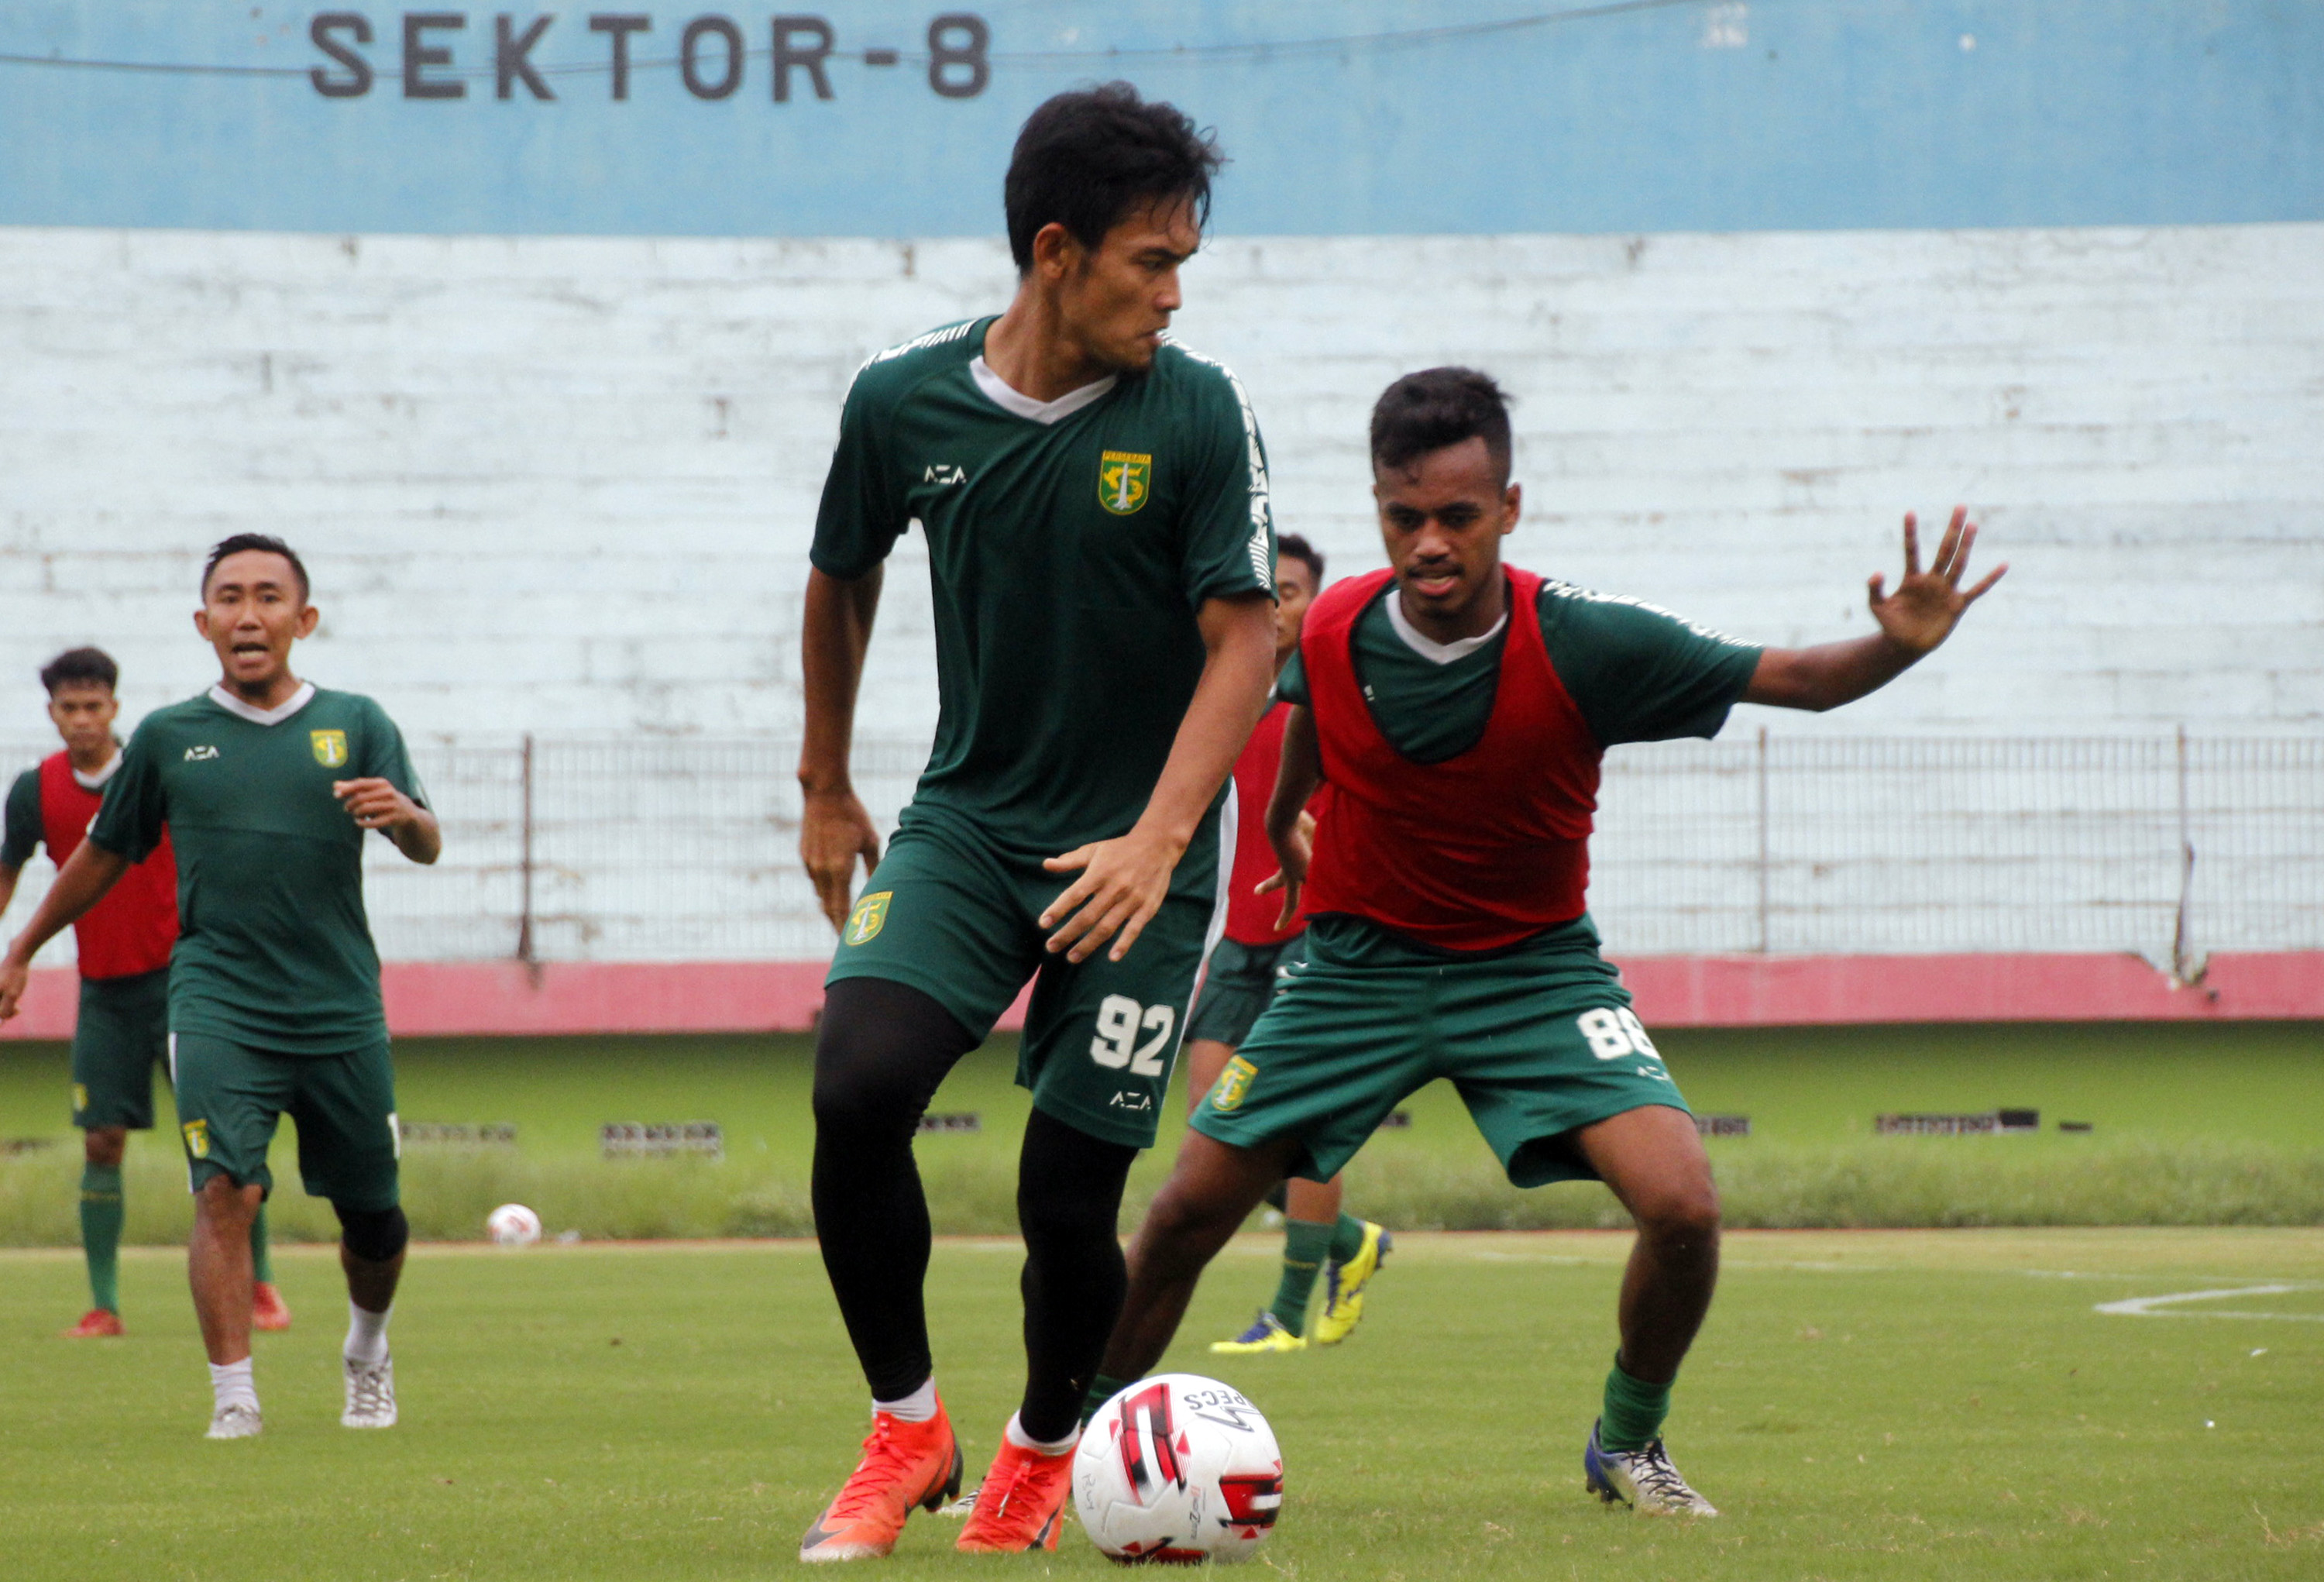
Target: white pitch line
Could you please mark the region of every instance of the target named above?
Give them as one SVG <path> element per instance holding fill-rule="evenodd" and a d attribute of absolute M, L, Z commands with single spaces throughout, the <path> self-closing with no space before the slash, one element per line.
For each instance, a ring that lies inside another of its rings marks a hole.
<path fill-rule="evenodd" d="M 2095 1305 L 2095 1312 L 2117 1316 L 2174 1317 L 2324 1321 L 2324 1313 L 2279 1313 L 2209 1309 L 2192 1311 L 2175 1310 L 2180 1304 L 2226 1299 L 2284 1294 L 2316 1288 L 2309 1284 L 2278 1283 L 2236 1288 L 2220 1289 L 2135 1298 Z"/>

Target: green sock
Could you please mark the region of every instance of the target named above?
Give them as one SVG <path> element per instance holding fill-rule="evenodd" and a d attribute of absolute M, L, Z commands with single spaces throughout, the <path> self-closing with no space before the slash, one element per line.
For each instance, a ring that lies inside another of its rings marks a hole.
<path fill-rule="evenodd" d="M 1334 1227 L 1330 1224 L 1294 1220 L 1286 1221 L 1285 1248 L 1278 1289 L 1269 1309 L 1278 1321 L 1294 1335 L 1304 1336 L 1310 1296 L 1323 1263 L 1331 1248 Z"/>
<path fill-rule="evenodd" d="M 1638 1380 L 1623 1370 L 1618 1354 L 1605 1383 L 1599 1439 L 1601 1448 L 1627 1453 L 1643 1449 L 1657 1438 L 1669 1409 L 1671 1385 L 1653 1384 Z"/>
<path fill-rule="evenodd" d="M 271 1262 L 270 1238 L 265 1204 L 262 1201 L 253 1220 L 250 1235 L 254 1283 L 273 1283 L 273 1275 Z"/>
<path fill-rule="evenodd" d="M 1128 1385 L 1130 1382 L 1099 1374 L 1094 1375 L 1086 1394 L 1080 1421 L 1084 1427 L 1106 1402 Z"/>
<path fill-rule="evenodd" d="M 1344 1263 L 1353 1259 L 1362 1249 L 1366 1222 L 1342 1211 L 1333 1229 L 1329 1252 L 1331 1260 L 1335 1263 Z"/>
<path fill-rule="evenodd" d="M 119 1313 L 118 1283 L 118 1249 L 124 1219 L 122 1174 L 119 1168 L 86 1164 L 81 1182 L 80 1210 L 81 1230 L 94 1307 Z"/>

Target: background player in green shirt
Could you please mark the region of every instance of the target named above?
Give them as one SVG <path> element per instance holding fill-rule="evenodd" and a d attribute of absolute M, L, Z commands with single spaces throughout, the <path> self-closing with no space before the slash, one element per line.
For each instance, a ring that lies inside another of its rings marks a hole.
<path fill-rule="evenodd" d="M 1167 338 L 1182 266 L 1199 246 L 1218 150 L 1184 115 L 1119 84 L 1051 98 L 1025 123 L 1004 184 L 1008 227 L 1020 285 L 1006 313 L 941 328 L 870 359 L 850 389 L 816 525 L 806 606 L 802 856 L 840 936 L 816 1051 L 814 1203 L 824 1260 L 874 1401 L 862 1463 L 802 1540 L 803 1559 L 846 1559 L 888 1553 L 913 1505 L 934 1508 L 958 1482 L 963 1457 L 936 1392 L 922 1291 L 930 1229 L 910 1147 L 918 1119 L 945 1074 L 1033 979 L 1018 1078 L 1034 1096 L 1019 1166 L 1028 1383 L 958 1541 L 971 1551 L 1055 1547 L 1081 1402 L 1123 1290 L 1116 1218 L 1129 1164 L 1153 1137 L 1193 983 L 1222 902 L 1222 784 L 1264 704 L 1273 670 L 1273 547 L 1262 443 L 1237 381 Z M 886 855 L 847 778 L 853 708 L 887 553 L 913 519 L 929 547 L 942 714 L 932 757 Z M 850 908 L 857 858 L 876 869 Z"/>
<path fill-rule="evenodd" d="M 33 952 L 96 902 L 169 831 L 179 856 L 180 931 L 169 977 L 170 1059 L 196 1212 L 189 1272 L 215 1386 L 211 1439 L 245 1438 L 262 1428 L 250 1358 L 250 1223 L 272 1184 L 266 1154 L 281 1114 L 294 1116 L 305 1189 L 331 1200 L 339 1218 L 352 1321 L 344 1355 L 346 1427 L 387 1427 L 396 1420 L 392 1366 L 384 1334 L 409 1235 L 397 1189 L 398 1132 L 378 965 L 361 898 L 362 832 L 377 829 L 414 862 L 436 861 L 441 840 L 394 725 L 370 698 L 318 689 L 291 673 L 290 652 L 318 622 L 303 565 L 281 540 L 243 533 L 217 544 L 206 563 L 196 628 L 214 646 L 224 675 L 206 694 L 149 714 L 132 736 L 95 824 L 0 965 L 0 1022 L 14 1014 Z"/>
<path fill-rule="evenodd" d="M 1277 694 L 1233 766 L 1240 822 L 1223 935 L 1212 948 L 1185 1035 L 1188 1108 L 1197 1106 L 1301 957 L 1303 921 L 1281 918 L 1279 898 L 1258 888 L 1278 869 L 1262 816 L 1277 778 L 1286 721 L 1293 705 Z M 1361 1318 L 1368 1285 L 1394 1244 L 1385 1227 L 1348 1214 L 1342 1208 L 1342 1184 L 1337 1177 L 1321 1183 L 1293 1179 L 1271 1192 L 1267 1201 L 1285 1216 L 1285 1247 L 1274 1299 L 1242 1332 L 1211 1345 L 1213 1354 L 1243 1355 L 1304 1350 L 1309 1342 L 1308 1310 L 1320 1272 L 1324 1290 L 1312 1337 L 1319 1346 L 1343 1342 Z M 1297 534 L 1277 537 L 1277 662 L 1279 668 L 1294 661 L 1306 610 L 1323 587 L 1324 559 Z"/>
<path fill-rule="evenodd" d="M 119 1336 L 118 1244 L 125 1216 L 121 1170 L 128 1132 L 153 1126 L 153 1067 L 166 1062 L 168 967 L 178 933 L 176 864 L 165 836 L 145 860 L 75 925 L 81 984 L 72 1048 L 72 1120 L 85 1136 L 79 1217 L 94 1306 L 67 1335 L 80 1337 Z M 65 750 L 19 776 L 8 791 L 0 834 L 0 912 L 5 912 L 23 865 L 43 844 L 59 867 L 83 841 L 122 759 L 113 727 L 118 714 L 117 664 L 100 649 L 78 648 L 61 653 L 40 672 Z M 263 1207 L 252 1224 L 254 1327 L 287 1329 L 290 1314 L 273 1284 Z"/>
<path fill-rule="evenodd" d="M 1905 574 L 1893 595 L 1870 578 L 1873 635 L 1799 650 L 1757 649 L 1635 601 L 1595 594 L 1501 564 L 1500 541 L 1519 520 L 1505 398 L 1488 376 L 1443 367 L 1397 380 L 1376 406 L 1370 435 L 1376 500 L 1390 569 L 1337 585 L 1310 608 L 1298 663 L 1278 684 L 1295 708 L 1267 820 L 1288 908 L 1305 898 L 1310 950 L 1204 1102 L 1131 1251 L 1131 1288 L 1092 1401 L 1160 1360 L 1204 1267 L 1273 1182 L 1290 1172 L 1322 1180 L 1339 1169 L 1403 1096 L 1438 1076 L 1451 1078 L 1515 1185 L 1602 1179 L 1638 1226 L 1618 1305 L 1620 1344 L 1584 1454 L 1586 1486 L 1643 1512 L 1717 1515 L 1680 1476 L 1661 1443 L 1671 1386 L 1710 1303 L 1718 1269 L 1719 1200 L 1697 1130 L 1582 909 L 1600 754 L 1611 744 L 1715 734 L 1735 700 L 1821 711 L 1869 694 L 1934 649 L 2002 572 L 1960 588 L 1975 532 L 1958 511 L 1928 570 L 1921 569 L 1913 517 L 1904 518 Z M 1334 793 L 1311 852 L 1298 814 L 1323 781 Z"/>

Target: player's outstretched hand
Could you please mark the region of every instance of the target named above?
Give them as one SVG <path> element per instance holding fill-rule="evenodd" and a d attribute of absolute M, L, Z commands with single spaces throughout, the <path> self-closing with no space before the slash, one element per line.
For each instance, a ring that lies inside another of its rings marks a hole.
<path fill-rule="evenodd" d="M 1262 894 L 1282 893 L 1284 899 L 1275 926 L 1279 930 L 1290 928 L 1298 914 L 1300 894 L 1310 864 L 1316 822 L 1313 814 L 1303 810 L 1287 843 L 1275 845 L 1279 865 L 1278 871 L 1256 885 L 1255 893 Z"/>
<path fill-rule="evenodd" d="M 851 908 L 855 865 L 860 856 L 867 876 L 879 864 L 881 849 L 877 830 L 859 799 L 852 791 L 808 792 L 804 799 L 799 847 L 801 860 L 816 889 L 822 910 L 835 930 L 843 930 Z"/>
<path fill-rule="evenodd" d="M 1065 952 L 1069 961 L 1082 963 L 1112 940 L 1109 959 L 1121 961 L 1167 898 L 1171 875 L 1184 848 L 1165 836 L 1135 828 L 1122 837 L 1093 843 L 1044 861 L 1044 868 L 1056 874 L 1080 870 L 1080 876 L 1045 911 L 1038 921 L 1042 928 L 1055 930 L 1045 945 L 1049 953 Z"/>
<path fill-rule="evenodd" d="M 0 958 L 0 1023 L 15 1016 L 29 980 L 29 970 L 25 965 L 8 958 Z"/>
<path fill-rule="evenodd" d="M 1893 595 L 1885 592 L 1885 575 L 1875 572 L 1868 583 L 1870 610 L 1885 635 L 1914 653 L 1926 653 L 1944 642 L 1969 606 L 1999 581 L 2009 568 L 2002 564 L 1965 593 L 1960 588 L 1978 530 L 1967 521 L 1967 507 L 1956 506 L 1930 569 L 1921 569 L 1915 515 L 1908 513 L 1904 519 L 1904 573 Z"/>

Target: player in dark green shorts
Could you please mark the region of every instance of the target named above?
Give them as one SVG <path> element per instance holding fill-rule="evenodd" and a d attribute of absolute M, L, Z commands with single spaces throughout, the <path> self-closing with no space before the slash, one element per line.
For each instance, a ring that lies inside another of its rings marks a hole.
<path fill-rule="evenodd" d="M 1264 703 L 1272 670 L 1273 550 L 1263 447 L 1233 375 L 1167 338 L 1181 266 L 1198 248 L 1218 150 L 1185 116 L 1120 84 L 1049 99 L 1022 128 L 1004 185 L 1009 232 L 1021 282 L 1008 311 L 937 328 L 871 358 L 850 388 L 817 521 L 806 607 L 802 856 L 839 934 L 816 1051 L 814 1203 L 824 1258 L 874 1402 L 863 1461 L 802 1540 L 804 1559 L 845 1559 L 888 1553 L 911 1506 L 936 1504 L 958 1480 L 962 1455 L 936 1394 L 922 1290 L 930 1231 L 910 1147 L 917 1120 L 943 1077 L 1032 980 L 1018 1076 L 1034 1103 L 1019 1162 L 1028 1383 L 959 1540 L 971 1551 L 1054 1547 L 1084 1390 L 1116 1312 L 1123 1277 L 1115 1219 L 1129 1164 L 1153 1138 L 1195 974 L 1222 902 L 1223 781 Z M 915 519 L 928 539 L 942 713 L 931 759 L 886 855 L 847 778 L 852 712 L 886 555 Z M 850 905 L 856 859 L 877 866 Z"/>
<path fill-rule="evenodd" d="M 1285 885 L 1310 917 L 1307 955 L 1199 1107 L 1174 1172 L 1132 1244 L 1130 1291 L 1092 1400 L 1157 1363 L 1206 1264 L 1269 1186 L 1288 1172 L 1318 1180 L 1340 1170 L 1399 1099 L 1436 1077 L 1451 1078 L 1515 1185 L 1600 1178 L 1639 1227 L 1619 1305 L 1620 1346 L 1584 1456 L 1587 1487 L 1644 1512 L 1716 1515 L 1673 1467 L 1660 1438 L 1671 1385 L 1712 1297 L 1720 1215 L 1708 1161 L 1682 1098 L 1600 945 L 1583 905 L 1600 755 L 1610 744 L 1715 734 L 1734 701 L 1823 710 L 1874 691 L 1936 647 L 2002 572 L 1960 588 L 1975 532 L 1957 511 L 1929 571 L 1920 569 L 1914 518 L 1904 518 L 1905 575 L 1893 597 L 1871 579 L 1876 635 L 1802 650 L 1755 649 L 1637 602 L 1591 593 L 1500 563 L 1500 540 L 1519 519 L 1505 398 L 1483 374 L 1443 367 L 1398 380 L 1375 407 L 1371 432 L 1375 492 L 1390 569 L 1339 584 L 1316 601 L 1281 691 L 1296 701 L 1267 821 Z M 1298 815 L 1320 783 L 1333 791 L 1310 851 Z"/>
<path fill-rule="evenodd" d="M 189 1272 L 215 1387 L 211 1439 L 245 1438 L 262 1427 L 250 1359 L 250 1224 L 272 1186 L 267 1151 L 283 1113 L 296 1120 L 301 1180 L 309 1194 L 329 1198 L 339 1218 L 352 1321 L 344 1355 L 345 1426 L 385 1427 L 396 1420 L 392 1374 L 385 1332 L 409 1232 L 399 1201 L 392 1070 L 361 883 L 363 831 L 377 829 L 414 862 L 433 863 L 441 839 L 394 725 L 369 698 L 317 689 L 290 672 L 290 647 L 318 624 L 304 566 L 280 540 L 244 533 L 215 546 L 205 567 L 197 627 L 215 648 L 224 676 L 207 694 L 150 714 L 133 735 L 94 825 L 0 965 L 0 1022 L 14 1013 L 32 953 L 63 927 L 87 912 L 169 832 L 179 858 L 180 931 L 169 984 L 170 1061 L 195 1209 Z"/>
<path fill-rule="evenodd" d="M 124 1217 L 122 1168 L 128 1132 L 153 1126 L 153 1069 L 166 1061 L 168 965 L 178 933 L 175 861 L 165 833 L 156 848 L 74 925 L 81 984 L 72 1048 L 72 1121 L 85 1138 L 79 1216 L 93 1307 L 67 1335 L 78 1337 L 119 1336 L 118 1247 Z M 40 672 L 52 717 L 66 748 L 20 776 L 9 788 L 0 837 L 0 912 L 5 912 L 23 865 L 42 845 L 60 868 L 83 840 L 122 758 L 113 728 L 118 712 L 116 664 L 101 650 L 82 647 L 61 653 Z M 290 1313 L 272 1281 L 263 1208 L 252 1221 L 254 1328 L 287 1329 Z"/>

